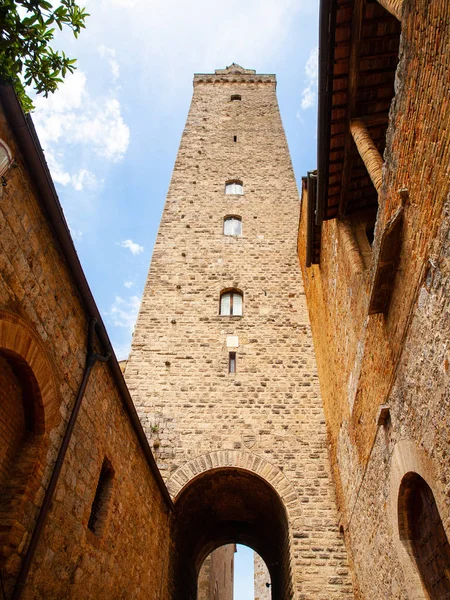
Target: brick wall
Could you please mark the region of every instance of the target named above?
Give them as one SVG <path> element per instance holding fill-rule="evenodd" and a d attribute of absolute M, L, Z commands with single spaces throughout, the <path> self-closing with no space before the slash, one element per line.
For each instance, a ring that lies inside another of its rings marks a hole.
<path fill-rule="evenodd" d="M 271 596 L 271 588 L 266 585 L 271 583 L 270 574 L 268 570 L 266 565 L 260 556 L 256 553 L 254 553 L 254 600 L 270 600 Z"/>
<path fill-rule="evenodd" d="M 8 361 L 0 353 L 0 380 L 2 384 L 0 388 L 0 487 L 9 475 L 13 461 L 18 452 L 25 437 L 25 423 L 22 398 L 22 388 L 20 382 L 14 373 Z"/>
<path fill-rule="evenodd" d="M 36 552 L 23 598 L 161 598 L 169 596 L 167 574 L 170 539 L 168 509 L 133 429 L 108 366 L 97 364 L 92 373 L 75 427 L 49 514 Z M 0 135 L 12 150 L 17 165 L 7 172 L 7 187 L 1 188 L 0 215 L 0 349 L 16 353 L 35 377 L 36 385 L 28 388 L 35 402 L 37 430 L 36 445 L 28 447 L 22 464 L 15 463 L 10 484 L 21 490 L 19 513 L 3 508 L 0 512 L 1 568 L 8 596 L 14 583 L 52 470 L 69 414 L 81 382 L 85 366 L 87 330 L 89 320 L 60 248 L 43 212 L 38 195 L 4 115 L 0 110 Z M 102 536 L 96 535 L 87 527 L 102 464 L 105 457 L 112 463 L 114 475 Z M 1 389 L 10 384 L 17 389 L 17 383 L 1 358 Z M 17 393 L 11 397 L 20 406 Z M 22 479 L 14 482 L 18 472 Z"/>
<path fill-rule="evenodd" d="M 344 224 L 336 220 L 324 223 L 320 265 L 305 270 L 305 202 L 302 209 L 299 237 L 299 250 L 317 359 L 339 505 L 347 542 L 351 549 L 360 596 L 366 599 L 423 597 L 417 571 L 398 534 L 397 502 L 400 483 L 407 470 L 418 472 L 432 488 L 446 531 L 450 534 L 448 444 L 449 437 L 448 400 L 448 321 L 445 307 L 448 303 L 448 204 L 449 184 L 448 180 L 450 115 L 448 92 L 450 6 L 444 1 L 435 2 L 431 11 L 428 1 L 415 0 L 404 3 L 400 57 L 396 80 L 396 94 L 391 109 L 372 261 L 364 272 L 358 274 L 352 268 Z M 408 199 L 404 208 L 403 240 L 398 271 L 388 314 L 368 315 L 368 307 L 384 228 L 402 204 L 401 189 L 408 189 Z M 380 404 L 390 405 L 390 418 L 385 427 L 376 424 Z"/>

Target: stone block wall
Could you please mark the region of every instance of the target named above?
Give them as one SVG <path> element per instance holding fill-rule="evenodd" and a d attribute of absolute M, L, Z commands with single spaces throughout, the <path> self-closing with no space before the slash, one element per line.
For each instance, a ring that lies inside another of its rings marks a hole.
<path fill-rule="evenodd" d="M 234 555 L 236 548 L 234 544 L 229 544 L 218 548 L 209 555 L 202 565 L 198 579 L 198 600 L 233 600 L 234 572 Z"/>
<path fill-rule="evenodd" d="M 254 600 L 270 600 L 271 596 L 271 592 L 270 587 L 266 584 L 270 584 L 270 574 L 265 563 L 257 553 L 254 553 Z"/>
<path fill-rule="evenodd" d="M 0 480 L 0 569 L 9 598 L 32 532 L 85 368 L 87 332 L 89 317 L 55 234 L 42 207 L 40 196 L 3 112 L 0 109 L 0 136 L 12 150 L 16 165 L 7 172 L 7 186 L 0 189 L 0 336 L 1 393 L 8 392 L 8 383 L 17 391 L 16 401 L 23 404 L 25 419 L 30 419 L 27 437 L 11 459 L 6 480 Z M 170 511 L 147 461 L 108 364 L 97 364 L 92 372 L 44 529 L 41 536 L 22 597 L 28 599 L 71 598 L 168 598 L 168 556 L 171 542 L 169 526 Z M 114 471 L 108 505 L 103 507 L 102 535 L 93 534 L 88 525 L 101 468 L 106 456 Z M 105 351 L 96 343 L 98 353 Z"/>
<path fill-rule="evenodd" d="M 345 552 L 339 530 L 326 444 L 326 435 L 308 316 L 296 252 L 296 240 L 299 199 L 276 98 L 274 77 L 233 68 L 195 77 L 192 103 L 178 153 L 139 314 L 125 376 L 144 427 L 155 448 L 158 464 L 174 496 L 180 492 L 179 481 L 188 481 L 216 464 L 252 468 L 274 478 L 274 488 L 286 501 L 290 527 L 289 552 L 295 598 L 329 600 L 351 596 Z M 243 317 L 219 315 L 220 292 L 233 288 L 243 292 Z M 242 236 L 226 236 L 223 232 L 224 216 L 236 215 L 242 219 Z M 242 181 L 244 195 L 225 195 L 227 181 Z M 236 352 L 236 373 L 228 373 L 229 352 Z"/>
<path fill-rule="evenodd" d="M 299 253 L 313 334 L 339 506 L 348 547 L 351 547 L 359 597 L 367 599 L 425 598 L 416 565 L 399 533 L 398 497 L 402 479 L 408 471 L 420 473 L 432 490 L 448 537 L 450 532 L 448 452 L 449 448 L 448 311 L 448 267 L 450 124 L 450 108 L 448 104 L 448 73 L 450 66 L 450 7 L 446 1 L 435 1 L 431 11 L 428 1 L 414 0 L 403 3 L 402 32 L 399 62 L 396 78 L 396 95 L 391 106 L 377 221 L 371 263 L 363 273 L 356 273 L 352 267 L 345 224 L 337 219 L 323 224 L 320 265 L 305 269 L 306 202 L 303 203 L 299 235 Z M 368 315 L 369 301 L 374 283 L 383 232 L 402 205 L 405 199 L 400 260 L 389 309 L 386 314 Z M 387 404 L 391 415 L 383 426 L 378 424 L 379 407 Z"/>

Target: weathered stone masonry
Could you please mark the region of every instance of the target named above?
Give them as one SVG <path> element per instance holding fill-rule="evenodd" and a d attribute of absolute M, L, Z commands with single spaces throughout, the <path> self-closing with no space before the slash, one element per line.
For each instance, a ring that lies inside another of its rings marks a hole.
<path fill-rule="evenodd" d="M 276 98 L 274 75 L 259 75 L 234 65 L 215 74 L 195 75 L 192 102 L 177 157 L 125 373 L 125 377 L 147 434 L 153 442 L 158 463 L 175 501 L 220 468 L 223 478 L 233 471 L 230 487 L 252 474 L 269 483 L 282 499 L 288 518 L 284 572 L 290 572 L 279 597 L 288 597 L 292 590 L 294 598 L 331 600 L 351 595 L 345 551 L 340 534 L 327 454 L 326 435 L 308 317 L 296 253 L 296 222 L 299 199 Z M 243 293 L 243 316 L 219 315 L 220 292 L 231 288 Z M 232 214 L 242 219 L 242 236 L 227 236 L 223 232 L 223 219 Z M 205 536 L 205 543 L 193 559 L 201 561 L 216 542 L 200 530 L 197 537 Z M 231 180 L 243 183 L 243 195 L 225 195 L 225 184 Z M 236 352 L 237 373 L 228 373 L 229 352 Z M 214 502 L 204 510 L 214 510 Z"/>
<path fill-rule="evenodd" d="M 449 292 L 449 129 L 450 7 L 448 1 L 409 0 L 399 4 L 401 32 L 400 50 L 395 78 L 395 96 L 390 107 L 375 232 L 368 264 L 364 265 L 361 248 L 350 227 L 358 220 L 358 211 L 338 214 L 338 218 L 324 222 L 320 238 L 320 258 L 309 268 L 305 268 L 308 193 L 305 188 L 299 236 L 299 250 L 317 359 L 342 525 L 353 559 L 356 590 L 364 600 L 446 598 L 450 585 L 450 553 L 444 539 L 450 537 L 449 398 L 448 340 L 450 335 L 448 314 Z M 432 519 L 409 515 L 406 500 L 412 492 L 410 481 L 425 481 L 432 493 L 439 514 Z M 386 239 L 396 251 L 394 279 L 378 276 L 385 266 Z M 384 311 L 371 314 L 371 300 L 384 289 L 390 292 L 390 302 Z M 388 239 L 391 223 L 400 216 L 400 234 Z M 420 536 L 425 547 L 414 556 L 414 540 Z M 419 536 L 413 527 L 428 526 L 426 535 Z M 330 148 L 329 161 L 335 160 L 336 144 Z M 334 85 L 344 87 L 342 75 Z M 336 48 L 344 38 L 341 29 Z M 350 135 L 344 123 L 342 134 Z M 342 181 L 340 172 L 333 183 Z M 447 568 L 441 563 L 446 553 Z M 418 568 L 421 558 L 427 565 Z M 346 106 L 347 96 L 340 106 Z"/>
<path fill-rule="evenodd" d="M 92 315 L 85 300 L 91 293 L 74 275 L 62 239 L 70 240 L 53 187 L 48 188 L 60 221 L 53 221 L 48 213 L 50 202 L 44 203 L 45 184 L 37 185 L 39 176 L 50 179 L 30 121 L 26 121 L 11 89 L 1 87 L 0 136 L 11 149 L 15 163 L 6 174 L 7 186 L 0 188 L 0 504 L 0 567 L 6 594 L 10 597 L 30 540 L 67 423 L 85 368 L 87 327 Z M 146 457 L 136 424 L 132 423 L 111 364 L 96 366 L 92 372 L 55 493 L 22 595 L 24 599 L 93 599 L 168 598 L 168 555 L 170 548 L 170 507 Z M 102 465 L 105 458 L 111 463 L 114 472 L 107 500 L 100 507 L 101 526 L 94 532 L 88 526 Z M 96 350 L 101 353 L 100 338 L 96 342 Z M 72 256 L 79 268 L 74 248 Z M 26 145 L 29 154 L 24 155 L 22 150 Z M 33 157 L 43 162 L 32 163 Z"/>

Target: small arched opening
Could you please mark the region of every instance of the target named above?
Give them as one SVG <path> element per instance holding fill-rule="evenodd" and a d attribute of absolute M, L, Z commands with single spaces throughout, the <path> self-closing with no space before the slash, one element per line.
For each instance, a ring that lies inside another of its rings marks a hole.
<path fill-rule="evenodd" d="M 266 565 L 270 575 L 270 597 L 279 600 L 286 600 L 291 597 L 292 587 L 290 565 L 289 536 L 288 522 L 285 508 L 281 499 L 277 493 L 263 478 L 246 470 L 232 467 L 209 470 L 196 477 L 186 485 L 175 500 L 176 512 L 175 551 L 173 557 L 173 579 L 174 583 L 173 600 L 197 600 L 197 583 L 201 566 L 210 553 L 221 546 L 233 544 L 241 544 L 249 547 L 259 554 Z"/>
<path fill-rule="evenodd" d="M 398 501 L 399 534 L 401 540 L 418 570 L 425 591 L 429 600 L 442 600 L 450 597 L 450 548 L 447 536 L 443 526 L 432 490 L 424 479 L 416 473 L 410 472 L 403 477 L 400 487 Z"/>

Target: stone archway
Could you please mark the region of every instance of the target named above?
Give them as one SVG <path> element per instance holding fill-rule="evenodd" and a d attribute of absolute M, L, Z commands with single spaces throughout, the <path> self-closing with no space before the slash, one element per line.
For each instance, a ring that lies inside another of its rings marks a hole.
<path fill-rule="evenodd" d="M 172 474 L 167 482 L 167 487 L 172 498 L 175 499 L 183 488 L 195 477 L 211 469 L 235 467 L 249 471 L 262 478 L 273 487 L 282 500 L 288 514 L 298 505 L 298 499 L 296 491 L 290 481 L 280 469 L 260 456 L 251 452 L 239 450 L 220 450 L 201 455 L 183 465 Z"/>
<path fill-rule="evenodd" d="M 169 480 L 168 487 L 176 505 L 175 548 L 173 563 L 175 588 L 173 599 L 195 599 L 198 572 L 203 561 L 210 552 L 221 545 L 232 543 L 240 543 L 251 547 L 262 557 L 270 572 L 273 597 L 284 600 L 292 597 L 292 570 L 290 520 L 289 511 L 293 511 L 297 503 L 297 496 L 290 482 L 281 471 L 263 459 L 248 452 L 222 450 L 198 457 L 177 470 Z M 184 582 L 178 590 L 179 582 Z"/>

